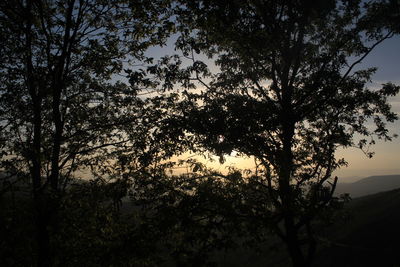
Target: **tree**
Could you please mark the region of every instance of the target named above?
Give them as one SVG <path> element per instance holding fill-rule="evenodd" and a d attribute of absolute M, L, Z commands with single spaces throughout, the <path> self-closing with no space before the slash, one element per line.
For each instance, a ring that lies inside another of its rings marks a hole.
<path fill-rule="evenodd" d="M 146 49 L 153 45 L 162 45 L 174 26 L 168 19 L 169 1 L 102 1 L 80 0 L 57 1 L 31 0 L 21 1 L 11 0 L 0 3 L 0 36 L 2 43 L 0 50 L 0 136 L 1 156 L 0 169 L 10 177 L 29 179 L 34 201 L 38 266 L 51 266 L 50 233 L 57 228 L 57 206 L 69 180 L 76 173 L 90 168 L 100 174 L 111 174 L 115 166 L 145 167 L 147 163 L 139 158 L 149 147 L 143 137 L 147 137 L 150 126 L 144 123 L 145 101 L 137 95 L 143 87 L 151 87 L 151 81 L 142 75 L 140 69 L 133 68 L 134 64 L 150 63 L 151 59 L 145 55 Z M 129 74 L 130 85 L 115 78 L 130 66 Z"/>
<path fill-rule="evenodd" d="M 399 7 L 396 1 L 296 1 L 263 0 L 259 1 L 181 1 L 178 7 L 181 34 L 176 44 L 193 63 L 186 73 L 195 76 L 186 78 L 187 82 L 194 80 L 205 87 L 200 94 L 186 91 L 176 114 L 175 123 L 181 127 L 180 137 L 189 134 L 194 145 L 190 148 L 212 151 L 222 157 L 236 150 L 240 154 L 254 157 L 257 163 L 256 175 L 252 178 L 256 191 L 265 196 L 261 199 L 270 203 L 253 202 L 253 208 L 263 207 L 263 219 L 268 218 L 275 232 L 285 244 L 294 266 L 310 266 L 316 249 L 313 222 L 320 213 L 336 204 L 340 201 L 332 196 L 338 177 L 332 178 L 333 171 L 347 162 L 334 156 L 339 147 L 359 147 L 369 156 L 373 155 L 366 149 L 377 139 L 392 140 L 385 123 L 398 119 L 388 103 L 388 98 L 398 93 L 400 87 L 388 82 L 378 90 L 367 88 L 375 69 L 357 70 L 357 66 L 377 45 L 399 32 Z M 219 70 L 215 75 L 210 75 L 203 63 L 195 58 L 200 52 L 214 60 Z M 366 127 L 372 121 L 376 128 Z M 193 87 L 193 82 L 186 87 Z"/>

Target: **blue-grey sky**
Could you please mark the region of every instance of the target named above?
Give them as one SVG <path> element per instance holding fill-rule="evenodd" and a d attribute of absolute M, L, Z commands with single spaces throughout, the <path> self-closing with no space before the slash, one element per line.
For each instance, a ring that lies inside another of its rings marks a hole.
<path fill-rule="evenodd" d="M 378 141 L 376 145 L 370 149 L 376 153 L 373 158 L 369 159 L 360 151 L 356 149 L 348 149 L 343 151 L 339 151 L 338 155 L 342 156 L 348 160 L 349 164 L 348 168 L 344 168 L 336 172 L 340 176 L 366 176 L 382 174 L 400 174 L 400 138 L 396 138 L 391 142 Z M 373 86 L 379 87 L 383 83 L 390 81 L 400 86 L 400 37 L 395 37 L 384 42 L 379 46 L 360 64 L 359 68 L 376 67 L 379 68 L 373 77 Z M 390 102 L 394 111 L 400 116 L 400 95 L 391 98 Z M 388 126 L 391 132 L 400 135 L 400 120 Z"/>
<path fill-rule="evenodd" d="M 338 151 L 336 156 L 345 158 L 349 162 L 349 166 L 336 171 L 335 174 L 341 177 L 350 177 L 354 176 L 363 177 L 373 175 L 396 174 L 400 174 L 400 138 L 397 138 L 390 142 L 377 141 L 376 145 L 370 149 L 375 152 L 374 157 L 370 159 L 365 156 L 362 151 L 352 148 Z M 382 84 L 390 81 L 400 86 L 400 37 L 394 37 L 384 42 L 374 49 L 362 63 L 358 65 L 357 69 L 364 69 L 370 67 L 377 67 L 378 69 L 372 79 L 371 87 L 379 88 Z M 220 165 L 217 160 L 209 165 L 222 171 L 229 165 L 234 164 L 238 167 L 249 167 L 254 162 L 250 159 L 237 159 L 228 156 L 226 164 Z M 175 52 L 172 44 L 175 40 L 171 40 L 167 46 L 160 48 L 161 47 L 151 48 L 147 53 L 155 58 L 158 58 L 164 55 L 177 53 Z M 389 99 L 394 111 L 400 115 L 400 95 Z M 400 121 L 398 121 L 388 126 L 391 132 L 400 135 Z"/>

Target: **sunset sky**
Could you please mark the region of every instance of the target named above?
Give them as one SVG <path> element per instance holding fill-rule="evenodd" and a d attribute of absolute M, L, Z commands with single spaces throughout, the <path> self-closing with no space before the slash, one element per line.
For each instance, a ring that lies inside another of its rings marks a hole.
<path fill-rule="evenodd" d="M 375 152 L 374 157 L 370 159 L 358 149 L 349 149 L 338 151 L 337 156 L 345 158 L 349 162 L 349 166 L 336 171 L 335 174 L 344 179 L 340 181 L 352 181 L 357 177 L 361 178 L 373 175 L 400 174 L 400 138 L 396 138 L 391 142 L 384 142 L 379 140 L 371 150 Z M 369 86 L 379 88 L 382 84 L 390 81 L 400 86 L 400 37 L 395 37 L 384 42 L 373 51 L 362 63 L 358 65 L 358 69 L 364 69 L 370 67 L 377 67 L 378 69 L 373 78 L 373 83 Z M 216 156 L 215 161 L 207 164 L 210 166 L 221 171 L 226 170 L 227 166 L 233 165 L 240 168 L 251 168 L 253 164 L 253 159 L 241 159 L 233 157 L 226 157 L 227 161 L 224 165 L 220 165 Z M 166 54 L 175 54 L 172 44 L 162 48 L 153 48 L 148 51 L 153 57 L 158 58 Z M 389 99 L 393 109 L 400 116 L 400 95 Z M 392 132 L 400 135 L 400 120 L 395 123 L 387 126 Z"/>
<path fill-rule="evenodd" d="M 347 159 L 350 164 L 348 168 L 337 171 L 337 175 L 345 177 L 348 176 L 366 176 L 384 174 L 400 174 L 400 138 L 396 138 L 391 142 L 378 141 L 376 145 L 371 150 L 377 152 L 372 159 L 368 159 L 362 152 L 356 149 L 349 149 L 345 151 L 341 151 L 337 154 Z M 373 78 L 374 86 L 378 87 L 383 83 L 390 81 L 400 86 L 400 36 L 386 41 L 379 46 L 360 64 L 360 68 L 372 67 L 375 66 L 379 68 Z M 391 98 L 390 102 L 394 111 L 400 116 L 400 94 L 395 97 Z M 388 126 L 391 132 L 400 135 L 400 121 L 398 121 Z"/>

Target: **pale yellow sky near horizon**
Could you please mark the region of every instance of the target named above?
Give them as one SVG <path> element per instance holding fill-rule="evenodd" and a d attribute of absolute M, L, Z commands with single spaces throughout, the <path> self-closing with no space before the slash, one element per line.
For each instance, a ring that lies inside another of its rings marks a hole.
<path fill-rule="evenodd" d="M 337 170 L 334 174 L 340 177 L 365 177 L 375 175 L 400 174 L 400 138 L 396 138 L 391 142 L 385 142 L 378 140 L 376 144 L 370 150 L 375 152 L 374 158 L 369 158 L 363 154 L 360 150 L 353 148 L 338 151 L 336 156 L 345 158 L 350 163 L 348 167 Z M 371 67 L 379 68 L 372 78 L 371 87 L 379 88 L 382 84 L 390 81 L 400 86 L 400 35 L 384 42 L 372 51 L 368 56 L 358 67 L 358 69 L 363 69 Z M 217 156 L 214 162 L 208 163 L 210 167 L 222 171 L 229 165 L 235 165 L 240 168 L 251 168 L 254 161 L 251 159 L 240 159 L 228 156 L 226 164 L 220 165 Z M 150 49 L 149 54 L 154 54 L 155 58 L 169 53 L 172 54 L 176 53 L 171 45 L 165 46 L 167 47 Z M 389 99 L 393 109 L 400 117 L 400 94 Z M 400 135 L 400 121 L 387 125 L 391 133 Z M 200 59 L 205 59 L 200 56 Z"/>
<path fill-rule="evenodd" d="M 374 148 L 371 149 L 376 153 L 372 158 L 368 158 L 361 150 L 354 148 L 340 149 L 336 154 L 337 158 L 345 158 L 349 164 L 348 167 L 343 167 L 335 171 L 333 175 L 338 176 L 341 182 L 352 181 L 357 177 L 362 178 L 375 175 L 381 175 L 400 174 L 399 159 L 400 143 L 397 139 L 395 142 L 383 142 L 378 141 Z M 254 169 L 254 159 L 246 157 L 242 158 L 233 156 L 225 156 L 225 164 L 220 164 L 217 156 L 213 156 L 213 161 L 206 160 L 199 156 L 198 157 L 199 161 L 205 163 L 208 167 L 221 172 L 227 172 L 230 166 L 242 169 Z"/>

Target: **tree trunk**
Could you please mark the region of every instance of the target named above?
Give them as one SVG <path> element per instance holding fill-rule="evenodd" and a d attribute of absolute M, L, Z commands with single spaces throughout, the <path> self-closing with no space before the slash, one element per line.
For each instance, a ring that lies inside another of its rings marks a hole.
<path fill-rule="evenodd" d="M 301 248 L 301 245 L 298 238 L 298 232 L 293 223 L 293 221 L 290 217 L 288 220 L 285 220 L 285 226 L 287 233 L 285 242 L 286 242 L 287 249 L 291 259 L 292 265 L 294 267 L 306 267 L 309 265 L 306 261 L 305 257 Z"/>
<path fill-rule="evenodd" d="M 47 202 L 43 191 L 35 196 L 35 204 L 36 214 L 35 219 L 36 237 L 37 249 L 36 247 L 37 267 L 46 267 L 51 266 L 51 256 L 50 245 L 49 228 L 48 230 L 49 222 L 49 216 L 47 207 L 46 202 Z"/>
<path fill-rule="evenodd" d="M 293 267 L 304 267 L 308 266 L 307 260 L 302 250 L 302 246 L 299 240 L 299 229 L 296 228 L 295 221 L 296 214 L 295 213 L 296 192 L 293 191 L 291 184 L 291 180 L 292 172 L 294 167 L 293 162 L 293 153 L 292 149 L 295 124 L 292 103 L 292 88 L 287 85 L 288 80 L 286 78 L 283 82 L 282 93 L 282 111 L 281 115 L 282 131 L 281 135 L 282 145 L 282 155 L 280 159 L 279 180 L 279 191 L 282 202 L 282 213 L 284 221 L 284 226 L 286 234 L 284 241 L 286 243 L 287 249 L 291 259 Z"/>
<path fill-rule="evenodd" d="M 36 252 L 36 264 L 40 267 L 46 267 L 51 266 L 50 240 L 48 231 L 49 219 L 49 212 L 47 208 L 46 187 L 42 180 L 42 155 L 41 151 L 42 141 L 42 96 L 41 89 L 38 85 L 37 81 L 35 77 L 32 56 L 32 33 L 31 28 L 33 23 L 32 12 L 32 1 L 26 1 L 26 26 L 25 30 L 26 44 L 26 66 L 27 86 L 29 94 L 32 100 L 33 120 L 33 141 L 30 145 L 27 159 L 31 162 L 30 172 L 32 184 L 32 188 L 34 209 Z"/>
<path fill-rule="evenodd" d="M 292 244 L 287 244 L 287 248 L 291 258 L 292 266 L 295 267 L 309 267 L 308 263 L 306 262 L 304 257 L 299 246 L 295 242 Z"/>

